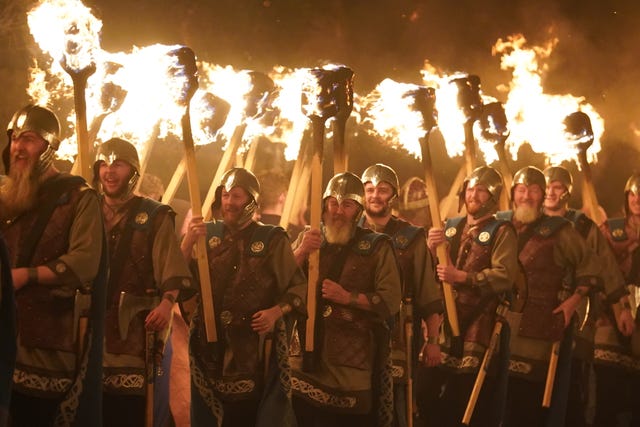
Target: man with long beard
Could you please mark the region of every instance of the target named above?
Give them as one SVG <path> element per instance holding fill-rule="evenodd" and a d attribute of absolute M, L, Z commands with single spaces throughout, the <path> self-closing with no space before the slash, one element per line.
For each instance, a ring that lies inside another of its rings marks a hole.
<path fill-rule="evenodd" d="M 155 382 L 154 423 L 160 425 L 158 420 L 167 418 L 168 390 L 158 385 L 165 383 L 159 375 L 169 374 L 162 369 L 155 369 L 156 354 L 162 354 L 162 348 L 169 336 L 160 332 L 169 330 L 172 308 L 180 290 L 192 287 L 189 269 L 183 258 L 174 230 L 174 214 L 170 207 L 148 198 L 135 195 L 134 191 L 139 177 L 139 159 L 135 147 L 127 141 L 114 137 L 99 146 L 93 173 L 102 194 L 101 201 L 110 254 L 110 275 L 107 293 L 106 335 L 103 365 L 104 369 L 103 418 L 105 426 L 139 426 L 145 423 L 145 397 L 147 380 Z M 140 308 L 133 311 L 128 310 L 128 301 L 136 300 Z M 154 372 L 155 378 L 148 378 L 145 372 Z M 154 402 L 154 396 L 147 396 L 147 402 Z M 122 336 L 122 325 L 127 334 Z M 160 404 L 162 398 L 165 405 Z"/>
<path fill-rule="evenodd" d="M 97 196 L 82 178 L 59 172 L 52 163 L 59 144 L 60 127 L 57 117 L 47 108 L 29 105 L 15 113 L 8 127 L 9 146 L 2 153 L 7 174 L 0 191 L 2 230 L 7 241 L 11 258 L 13 283 L 16 293 L 18 325 L 18 349 L 10 414 L 14 426 L 78 425 L 95 425 L 95 419 L 101 419 L 101 368 L 106 267 L 102 217 Z M 87 328 L 79 328 L 80 318 L 88 318 Z"/>
<path fill-rule="evenodd" d="M 297 259 L 303 266 L 312 250 L 320 250 L 316 329 L 315 333 L 317 349 L 310 360 L 303 362 L 301 357 L 292 358 L 294 406 L 299 427 L 347 427 L 392 426 L 392 383 L 389 351 L 390 339 L 386 322 L 398 313 L 401 300 L 401 285 L 398 267 L 389 236 L 356 226 L 364 208 L 364 187 L 359 178 L 348 171 L 335 176 L 330 180 L 323 195 L 322 230 L 311 229 L 303 233 L 294 245 Z M 298 324 L 301 336 L 305 336 L 304 325 Z"/>
<path fill-rule="evenodd" d="M 365 209 L 359 226 L 390 236 L 395 249 L 402 277 L 402 307 L 393 323 L 392 338 L 392 352 L 394 384 L 394 418 L 396 426 L 406 426 L 413 413 L 408 414 L 407 398 L 414 400 L 412 396 L 407 396 L 407 384 L 414 381 L 415 377 L 417 356 L 421 345 L 426 345 L 426 340 L 420 339 L 422 332 L 421 324 L 435 312 L 440 312 L 441 304 L 437 288 L 432 285 L 434 270 L 431 258 L 427 252 L 425 230 L 421 227 L 417 227 L 392 215 L 392 205 L 398 200 L 399 183 L 395 171 L 387 165 L 378 163 L 367 168 L 361 176 L 365 191 Z M 408 344 L 413 349 L 407 358 Z M 412 338 L 413 336 L 417 337 L 415 347 Z M 410 335 L 405 327 L 411 327 Z M 436 321 L 440 320 L 436 317 L 432 317 Z M 410 360 L 412 366 L 407 366 Z"/>
<path fill-rule="evenodd" d="M 566 420 L 567 425 L 579 427 L 587 425 L 586 411 L 589 395 L 590 374 L 593 369 L 594 355 L 594 339 L 596 331 L 596 321 L 603 307 L 610 316 L 612 304 L 618 304 L 622 309 L 616 319 L 620 335 L 629 336 L 634 328 L 634 321 L 629 309 L 628 294 L 622 274 L 606 239 L 596 224 L 583 213 L 568 207 L 573 185 L 572 176 L 566 168 L 559 166 L 552 166 L 543 170 L 547 185 L 543 211 L 546 215 L 563 217 L 572 222 L 575 228 L 598 257 L 603 266 L 602 273 L 603 288 L 593 288 L 588 298 L 583 299 L 578 309 L 582 317 L 574 325 L 575 345 L 572 352 L 571 381 Z M 597 389 L 601 391 L 596 398 L 597 405 L 611 392 L 609 387 L 600 389 L 601 385 L 605 384 L 603 380 L 596 380 Z M 606 316 L 607 321 L 611 318 Z"/>
<path fill-rule="evenodd" d="M 517 258 L 517 240 L 515 231 L 509 222 L 495 218 L 503 185 L 502 176 L 493 168 L 483 166 L 476 169 L 465 179 L 459 196 L 466 209 L 466 216 L 447 220 L 444 230 L 440 228 L 430 228 L 428 236 L 428 246 L 434 256 L 439 245 L 448 243 L 451 262 L 440 262 L 437 267 L 438 279 L 452 284 L 457 293 L 456 308 L 460 323 L 461 334 L 459 338 L 452 337 L 448 328 L 436 329 L 428 328 L 429 339 L 425 354 L 435 360 L 426 360 L 426 364 L 438 366 L 441 375 L 433 374 L 434 379 L 441 383 L 443 391 L 441 396 L 429 402 L 433 412 L 428 414 L 433 425 L 448 426 L 459 426 L 462 419 L 481 363 L 486 351 L 496 351 L 495 361 L 502 359 L 503 363 L 493 362 L 492 374 L 485 379 L 470 425 L 475 426 L 496 426 L 502 424 L 507 377 L 506 369 L 498 370 L 495 366 L 506 366 L 508 359 L 508 330 L 504 325 L 499 348 L 488 349 L 496 322 L 504 322 L 496 313 L 502 303 L 510 298 L 519 269 Z"/>
<path fill-rule="evenodd" d="M 519 170 L 514 176 L 511 194 L 514 207 L 514 212 L 499 213 L 498 217 L 511 217 L 518 235 L 518 257 L 526 280 L 517 282 L 516 291 L 509 318 L 512 332 L 510 372 L 507 406 L 508 425 L 535 426 L 564 426 L 571 351 L 573 343 L 572 324 L 575 320 L 575 311 L 581 301 L 599 281 L 601 269 L 598 259 L 568 220 L 557 216 L 546 216 L 542 211 L 546 185 L 544 174 L 539 169 L 530 166 Z M 554 343 L 560 344 L 559 360 L 554 378 L 552 398 L 549 409 L 542 407 L 544 391 Z"/>
<path fill-rule="evenodd" d="M 206 224 L 201 217 L 192 217 L 181 246 L 185 258 L 191 261 L 193 247 L 198 236 L 206 236 L 210 276 L 217 324 L 218 343 L 207 343 L 201 300 L 192 320 L 190 335 L 191 379 L 191 422 L 193 426 L 221 425 L 232 427 L 266 426 L 283 427 L 294 421 L 290 398 L 290 378 L 285 321 L 296 315 L 301 318 L 305 316 L 306 279 L 295 261 L 288 237 L 282 228 L 258 223 L 252 219 L 256 210 L 260 189 L 259 182 L 251 172 L 242 168 L 233 168 L 225 173 L 215 192 L 214 209 L 219 210 L 224 220 Z"/>

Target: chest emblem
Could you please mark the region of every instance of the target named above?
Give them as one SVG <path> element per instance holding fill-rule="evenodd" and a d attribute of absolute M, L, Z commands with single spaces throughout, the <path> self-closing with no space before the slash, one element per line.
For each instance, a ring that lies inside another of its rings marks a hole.
<path fill-rule="evenodd" d="M 491 237 L 489 232 L 485 231 L 484 231 L 480 233 L 478 237 L 479 242 L 484 243 L 486 243 L 490 238 Z"/>
<path fill-rule="evenodd" d="M 450 238 L 456 235 L 457 233 L 457 229 L 454 227 L 448 227 L 445 232 L 445 236 L 448 238 Z"/>
<path fill-rule="evenodd" d="M 263 251 L 265 246 L 263 241 L 256 241 L 252 243 L 250 247 L 252 253 L 259 253 Z"/>
<path fill-rule="evenodd" d="M 210 238 L 208 242 L 208 246 L 212 249 L 216 247 L 221 244 L 221 240 L 218 236 L 214 236 Z"/>
<path fill-rule="evenodd" d="M 135 220 L 136 224 L 142 225 L 147 223 L 149 218 L 148 214 L 145 212 L 140 212 L 135 216 Z"/>

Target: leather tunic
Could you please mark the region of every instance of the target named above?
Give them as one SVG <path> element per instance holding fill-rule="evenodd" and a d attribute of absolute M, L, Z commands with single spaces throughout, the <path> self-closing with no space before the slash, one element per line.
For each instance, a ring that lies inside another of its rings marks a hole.
<path fill-rule="evenodd" d="M 60 289 L 46 286 L 26 286 L 16 294 L 18 329 L 22 345 L 27 347 L 70 352 L 74 351 L 73 322 L 74 294 L 72 290 L 60 291 Z M 3 232 L 11 255 L 11 264 L 15 267 L 32 267 L 48 263 L 68 252 L 70 228 L 75 217 L 74 213 L 83 192 L 89 188 L 87 185 L 66 175 L 53 179 L 58 186 L 62 180 L 67 180 L 64 191 L 55 202 L 55 207 L 36 246 L 33 255 L 27 265 L 17 265 L 20 250 L 28 244 L 29 233 L 36 224 L 40 209 L 31 209 L 4 226 Z M 44 206 L 48 191 L 53 182 L 45 182 L 39 192 L 36 206 L 40 207 Z"/>

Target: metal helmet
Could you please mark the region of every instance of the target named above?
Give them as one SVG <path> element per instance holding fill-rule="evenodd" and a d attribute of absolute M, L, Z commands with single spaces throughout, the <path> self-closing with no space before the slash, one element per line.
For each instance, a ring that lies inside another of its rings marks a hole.
<path fill-rule="evenodd" d="M 390 167 L 381 163 L 377 163 L 365 169 L 361 177 L 361 180 L 363 184 L 370 182 L 376 187 L 380 182 L 386 182 L 392 186 L 394 192 L 394 196 L 398 195 L 400 186 L 397 175 L 394 170 Z"/>
<path fill-rule="evenodd" d="M 46 170 L 52 162 L 55 156 L 55 152 L 58 148 L 60 144 L 60 136 L 61 130 L 59 121 L 56 115 L 49 109 L 36 105 L 30 104 L 15 112 L 7 128 L 8 144 L 2 154 L 5 170 L 8 172 L 10 164 L 9 152 L 12 139 L 17 138 L 22 134 L 29 131 L 36 133 L 40 136 L 48 143 L 48 147 L 40 156 L 37 167 L 41 171 Z"/>
<path fill-rule="evenodd" d="M 635 173 L 629 177 L 625 185 L 624 192 L 624 198 L 625 196 L 624 203 L 625 212 L 628 216 L 629 212 L 628 199 L 628 194 L 631 192 L 639 196 L 640 192 L 640 173 Z"/>
<path fill-rule="evenodd" d="M 426 185 L 424 181 L 417 177 L 412 177 L 404 183 L 400 191 L 400 210 L 413 210 L 426 208 L 429 204 Z"/>
<path fill-rule="evenodd" d="M 133 144 L 123 139 L 117 138 L 112 138 L 99 146 L 97 151 L 96 158 L 93 167 L 93 177 L 96 187 L 99 180 L 99 174 L 100 164 L 105 163 L 109 165 L 118 159 L 126 162 L 133 168 L 133 172 L 128 182 L 126 196 L 132 192 L 135 188 L 139 179 L 140 163 L 137 151 Z"/>
<path fill-rule="evenodd" d="M 459 202 L 461 207 L 465 200 L 465 195 L 467 188 L 473 188 L 478 185 L 484 185 L 491 196 L 489 199 L 474 216 L 474 218 L 479 218 L 487 214 L 496 210 L 499 202 L 503 186 L 503 180 L 502 176 L 495 168 L 487 166 L 481 166 L 473 170 L 470 175 L 466 177 L 463 183 L 461 191 L 459 195 Z"/>
<path fill-rule="evenodd" d="M 356 201 L 362 208 L 364 205 L 364 187 L 361 180 L 354 174 L 350 172 L 345 172 L 336 175 L 329 180 L 323 195 L 323 202 L 329 197 L 334 197 L 340 202 L 345 199 L 350 199 Z"/>
<path fill-rule="evenodd" d="M 215 211 L 220 209 L 221 205 L 222 190 L 229 192 L 235 187 L 239 187 L 245 190 L 249 195 L 251 199 L 248 204 L 244 207 L 244 212 L 239 222 L 243 223 L 251 219 L 257 209 L 257 202 L 260 191 L 260 185 L 255 175 L 249 170 L 242 168 L 232 168 L 223 174 L 220 185 L 216 188 L 214 201 L 211 208 Z"/>
<path fill-rule="evenodd" d="M 513 201 L 513 197 L 515 188 L 518 184 L 523 184 L 527 186 L 534 185 L 538 185 L 544 194 L 546 187 L 546 183 L 545 176 L 541 170 L 535 167 L 531 166 L 527 166 L 515 172 L 513 179 L 511 190 L 511 197 Z"/>
<path fill-rule="evenodd" d="M 573 186 L 573 181 L 571 173 L 565 168 L 561 166 L 551 166 L 546 168 L 543 172 L 547 186 L 554 181 L 559 181 L 565 186 L 566 190 L 562 195 L 560 199 L 561 202 L 567 202 L 572 192 Z"/>

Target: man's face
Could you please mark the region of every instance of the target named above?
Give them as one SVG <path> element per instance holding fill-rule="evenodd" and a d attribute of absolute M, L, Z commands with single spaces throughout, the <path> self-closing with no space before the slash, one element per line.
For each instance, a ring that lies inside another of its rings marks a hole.
<path fill-rule="evenodd" d="M 375 187 L 371 181 L 364 184 L 365 192 L 365 209 L 368 215 L 374 217 L 383 217 L 390 214 L 390 201 L 394 195 L 393 187 L 388 182 L 381 182 Z"/>
<path fill-rule="evenodd" d="M 491 195 L 485 185 L 481 184 L 477 184 L 473 187 L 467 187 L 465 191 L 465 201 L 466 209 L 469 214 L 474 215 L 479 212 L 482 207 L 491 199 Z"/>
<path fill-rule="evenodd" d="M 243 225 L 239 223 L 244 213 L 244 208 L 251 200 L 251 198 L 247 192 L 242 187 L 234 187 L 229 191 L 222 187 L 221 200 L 221 212 L 224 222 L 231 227 Z"/>
<path fill-rule="evenodd" d="M 13 133 L 10 148 L 10 172 L 22 174 L 26 171 L 31 171 L 35 168 L 40 156 L 48 148 L 48 143 L 38 134 L 32 131 L 26 131 L 17 136 Z"/>
<path fill-rule="evenodd" d="M 105 195 L 111 198 L 118 198 L 124 196 L 128 190 L 128 185 L 134 171 L 132 166 L 127 162 L 121 159 L 117 159 L 110 164 L 104 161 L 100 163 L 99 170 L 99 178 Z"/>
<path fill-rule="evenodd" d="M 635 216 L 639 216 L 640 218 L 640 194 L 637 194 L 630 190 L 627 196 L 627 199 L 629 210 L 630 215 Z"/>
<path fill-rule="evenodd" d="M 540 210 L 542 206 L 544 193 L 540 186 L 536 184 L 531 185 L 517 184 L 514 190 L 514 204 L 515 208 L 514 213 L 514 219 L 524 223 L 530 223 L 536 220 L 540 215 Z"/>
<path fill-rule="evenodd" d="M 360 209 L 359 205 L 354 201 L 350 199 L 344 199 L 340 204 L 335 197 L 328 197 L 325 202 L 325 211 L 323 217 L 325 228 L 325 237 L 329 243 L 346 244 L 352 236 L 355 225 L 355 219 Z"/>
<path fill-rule="evenodd" d="M 560 210 L 565 206 L 565 202 L 561 200 L 562 196 L 566 193 L 567 189 L 563 183 L 559 181 L 555 180 L 547 185 L 546 189 L 546 193 L 544 201 L 544 208 L 552 211 L 556 211 Z"/>

